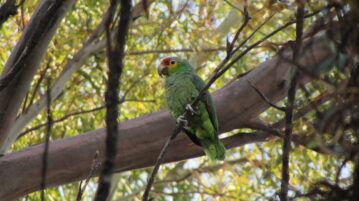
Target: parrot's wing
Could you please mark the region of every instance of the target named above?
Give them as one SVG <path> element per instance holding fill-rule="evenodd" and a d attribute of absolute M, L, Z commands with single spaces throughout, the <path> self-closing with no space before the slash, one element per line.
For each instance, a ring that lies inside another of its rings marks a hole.
<path fill-rule="evenodd" d="M 185 128 L 183 128 L 183 130 L 186 134 L 191 140 L 192 142 L 199 146 L 201 146 L 201 144 L 199 140 L 195 134 L 194 134 L 189 130 Z"/>
<path fill-rule="evenodd" d="M 218 124 L 215 107 L 214 103 L 210 94 L 207 90 L 201 100 L 201 102 L 205 105 L 211 121 L 216 130 L 216 133 L 218 130 Z M 195 74 L 194 73 L 191 77 L 192 82 L 195 86 L 199 93 L 204 86 L 205 86 L 205 82 L 198 76 Z"/>

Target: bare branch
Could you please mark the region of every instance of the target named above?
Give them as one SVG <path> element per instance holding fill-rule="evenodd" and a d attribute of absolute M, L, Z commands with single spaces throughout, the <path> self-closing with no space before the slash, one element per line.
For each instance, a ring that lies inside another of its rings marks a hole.
<path fill-rule="evenodd" d="M 282 179 L 280 195 L 280 201 L 288 201 L 288 188 L 290 176 L 289 173 L 289 160 L 291 147 L 290 143 L 291 139 L 293 120 L 293 110 L 296 93 L 297 82 L 298 78 L 298 73 L 296 69 L 293 69 L 292 77 L 288 91 L 288 101 L 286 111 L 285 122 L 286 120 L 285 133 L 283 142 L 282 171 Z M 302 41 L 303 28 L 305 7 L 304 3 L 299 0 L 297 0 L 298 5 L 296 17 L 297 22 L 296 25 L 296 39 L 293 56 L 293 61 L 296 62 L 300 53 Z"/>
<path fill-rule="evenodd" d="M 128 55 L 135 55 L 152 54 L 171 53 L 186 52 L 194 52 L 198 51 L 198 50 L 191 48 L 183 48 L 181 49 L 171 49 L 157 50 L 153 50 L 137 51 L 128 53 Z M 217 48 L 205 48 L 201 49 L 201 51 L 206 52 L 212 52 L 223 51 L 227 50 L 227 47 L 219 47 Z"/>
<path fill-rule="evenodd" d="M 233 8 L 242 13 L 244 13 L 242 9 L 232 3 L 228 0 L 223 0 Z"/>
<path fill-rule="evenodd" d="M 123 99 L 126 98 L 126 97 L 131 90 L 140 82 L 147 76 L 149 75 L 149 71 L 145 71 L 145 73 L 141 76 L 131 83 L 131 85 L 127 88 L 123 94 Z"/>
<path fill-rule="evenodd" d="M 46 130 L 45 139 L 45 143 L 43 155 L 42 166 L 42 175 L 41 190 L 42 188 L 41 195 L 41 200 L 43 201 L 45 200 L 44 195 L 45 197 L 45 193 L 44 191 L 46 188 L 46 183 L 48 164 L 48 155 L 50 136 L 51 135 L 52 121 L 53 117 L 52 119 L 51 103 L 50 86 L 51 79 L 49 78 L 48 77 L 47 84 L 47 117 L 48 121 Z"/>
<path fill-rule="evenodd" d="M 105 105 L 104 105 L 91 109 L 87 110 L 83 110 L 75 112 L 65 115 L 62 117 L 58 119 L 53 120 L 52 123 L 53 124 L 61 122 L 66 120 L 71 117 L 84 114 L 90 113 L 101 110 L 105 108 Z M 18 138 L 22 137 L 28 133 L 39 129 L 47 125 L 49 123 L 47 122 L 43 123 L 42 123 L 28 129 L 27 129 L 21 133 L 20 133 Z M 119 104 L 121 104 L 125 102 L 140 102 L 151 103 L 155 103 L 155 100 L 149 100 L 131 99 L 123 99 L 119 101 Z"/>
<path fill-rule="evenodd" d="M 117 119 L 119 114 L 117 105 L 118 101 L 118 94 L 119 80 L 122 73 L 123 63 L 123 55 L 116 55 L 120 53 L 118 48 L 123 49 L 125 42 L 119 45 L 119 38 L 116 37 L 115 47 L 113 47 L 112 42 L 111 29 L 113 20 L 117 6 L 118 2 L 117 0 L 110 0 L 110 5 L 107 12 L 108 13 L 107 18 L 105 22 L 105 27 L 108 65 L 109 69 L 108 76 L 107 88 L 105 93 L 106 111 L 106 139 L 105 160 L 102 169 L 97 188 L 94 200 L 97 201 L 102 201 L 107 200 L 111 184 L 111 180 L 113 172 L 114 160 L 117 150 L 116 145 L 117 137 L 116 133 L 118 128 L 117 123 Z M 121 0 L 121 15 L 122 17 L 123 11 L 123 3 Z M 127 35 L 127 26 L 124 26 L 124 34 Z M 115 59 L 116 56 L 120 56 L 119 61 Z M 125 20 L 121 17 L 121 21 Z"/>
<path fill-rule="evenodd" d="M 271 106 L 281 111 L 285 112 L 286 110 L 286 108 L 285 107 L 281 107 L 274 104 L 256 87 L 252 84 L 252 82 L 248 80 L 248 82 L 253 89 L 258 93 L 263 100 Z"/>
<path fill-rule="evenodd" d="M 76 201 L 81 201 L 82 196 L 85 191 L 90 179 L 93 177 L 99 166 L 99 164 L 97 160 L 98 159 L 99 151 L 95 152 L 94 158 L 92 162 L 91 169 L 89 174 L 85 181 L 84 185 L 83 182 L 83 180 L 81 180 L 79 186 L 78 193 L 76 197 Z"/>
<path fill-rule="evenodd" d="M 50 59 L 47 64 L 45 69 L 40 73 L 40 77 L 35 85 L 34 89 L 33 90 L 32 95 L 31 95 L 29 103 L 27 105 L 27 99 L 25 98 L 23 105 L 23 111 L 21 112 L 25 112 L 28 107 L 32 104 L 35 98 L 37 92 L 39 88 L 41 83 L 45 77 L 46 74 L 48 69 L 50 68 L 51 59 Z M 50 96 L 51 98 L 51 95 Z"/>
<path fill-rule="evenodd" d="M 231 55 L 236 51 L 233 51 L 233 49 L 237 40 L 238 40 L 240 33 L 242 33 L 243 30 L 246 26 L 251 18 L 248 13 L 248 6 L 246 3 L 246 6 L 244 8 L 244 21 L 240 28 L 237 31 L 231 43 L 227 44 L 227 57 L 231 57 L 229 56 Z"/>
<path fill-rule="evenodd" d="M 124 64 L 123 60 L 125 49 L 126 40 L 131 19 L 131 8 L 132 10 L 131 0 L 121 0 L 120 18 L 114 47 L 112 47 L 110 28 L 112 23 L 112 19 L 114 15 L 117 5 L 117 0 L 111 0 L 111 4 L 109 10 L 109 18 L 107 19 L 106 28 L 107 48 L 109 71 L 107 89 L 105 94 L 106 108 L 106 159 L 105 159 L 97 190 L 94 201 L 102 201 L 106 200 L 110 192 L 111 178 L 113 173 L 115 157 L 117 153 L 117 134 L 118 128 L 117 119 L 119 114 L 118 109 L 118 104 L 119 100 L 118 93 L 118 88 L 120 84 L 119 80 L 122 73 Z"/>
<path fill-rule="evenodd" d="M 176 137 L 180 132 L 181 131 L 183 126 L 183 122 L 181 122 L 176 128 L 173 132 L 171 136 L 168 138 L 166 142 L 163 146 L 159 155 L 156 160 L 155 165 L 152 171 L 144 192 L 142 197 L 142 201 L 147 201 L 149 200 L 148 197 L 151 190 L 152 186 L 154 182 L 155 177 L 163 160 L 165 154 L 170 144 Z"/>

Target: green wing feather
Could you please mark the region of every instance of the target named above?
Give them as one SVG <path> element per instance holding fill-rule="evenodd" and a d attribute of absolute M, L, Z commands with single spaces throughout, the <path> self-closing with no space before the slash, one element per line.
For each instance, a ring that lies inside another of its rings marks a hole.
<path fill-rule="evenodd" d="M 204 148 L 205 153 L 213 160 L 223 160 L 225 157 L 225 148 L 221 141 L 218 138 L 218 123 L 215 106 L 211 96 L 207 90 L 204 95 L 200 101 L 204 105 L 214 129 L 214 132 L 207 133 L 213 135 L 209 138 L 204 138 L 200 139 L 200 143 Z M 198 95 L 200 91 L 204 88 L 205 84 L 203 80 L 195 74 L 193 73 L 190 78 L 197 91 L 196 96 Z"/>
<path fill-rule="evenodd" d="M 211 96 L 207 90 L 201 100 L 201 102 L 205 104 L 207 112 L 208 112 L 210 119 L 217 133 L 218 131 L 218 123 L 215 106 Z M 192 82 L 195 86 L 198 91 L 198 93 L 204 88 L 205 84 L 205 82 L 199 77 L 195 74 L 194 73 L 191 77 Z"/>

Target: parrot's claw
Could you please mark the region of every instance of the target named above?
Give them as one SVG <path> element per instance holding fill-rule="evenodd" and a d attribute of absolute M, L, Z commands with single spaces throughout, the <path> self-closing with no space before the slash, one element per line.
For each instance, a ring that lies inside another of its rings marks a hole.
<path fill-rule="evenodd" d="M 196 115 L 197 115 L 197 114 L 190 104 L 187 104 L 185 108 L 187 112 L 188 111 L 189 111 L 191 116 Z"/>
<path fill-rule="evenodd" d="M 176 121 L 178 124 L 183 123 L 185 129 L 186 128 L 188 127 L 188 122 L 185 117 L 185 116 L 182 115 L 180 116 L 176 119 Z"/>

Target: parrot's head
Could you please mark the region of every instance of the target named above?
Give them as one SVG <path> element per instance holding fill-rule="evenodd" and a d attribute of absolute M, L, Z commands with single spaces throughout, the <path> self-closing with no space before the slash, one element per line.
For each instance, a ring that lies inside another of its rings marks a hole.
<path fill-rule="evenodd" d="M 177 57 L 167 57 L 162 60 L 160 65 L 157 70 L 158 70 L 158 74 L 162 77 L 162 76 L 166 76 L 167 77 L 180 72 L 190 71 L 194 71 L 193 70 L 192 66 L 185 60 Z"/>

